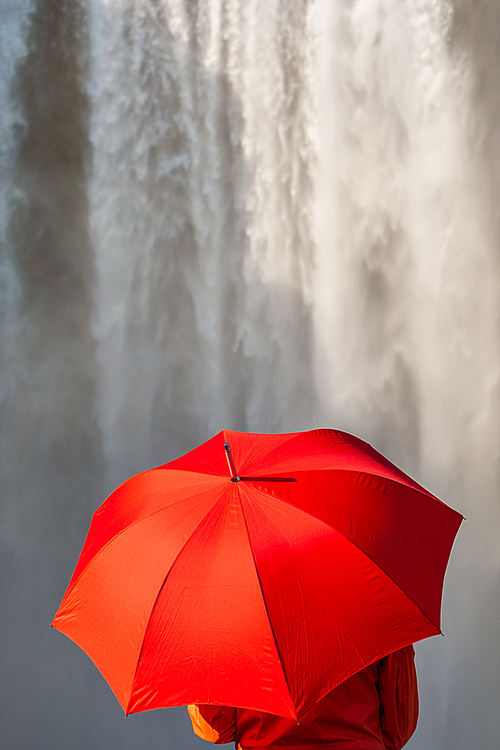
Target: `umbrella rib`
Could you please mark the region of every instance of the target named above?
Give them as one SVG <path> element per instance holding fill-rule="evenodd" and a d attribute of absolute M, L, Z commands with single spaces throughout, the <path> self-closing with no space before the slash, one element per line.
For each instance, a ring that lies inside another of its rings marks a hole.
<path fill-rule="evenodd" d="M 452 512 L 456 512 L 442 501 L 409 477 L 411 483 L 409 484 L 399 479 L 383 475 L 374 471 L 367 471 L 360 469 L 352 469 L 340 467 L 318 467 L 318 468 L 307 470 L 308 472 L 313 471 L 321 472 L 326 471 L 352 473 L 358 474 L 370 477 L 377 477 L 385 481 L 393 483 L 400 486 L 406 487 L 422 494 L 437 502 L 445 507 L 450 509 Z"/>
<path fill-rule="evenodd" d="M 212 670 L 214 655 L 214 626 L 216 602 L 216 593 L 215 588 L 212 591 L 212 616 L 211 633 L 210 656 L 210 663 L 209 674 L 212 675 Z M 214 555 L 216 567 L 216 578 L 218 581 L 220 566 L 220 551 L 222 544 L 222 538 L 223 530 L 217 541 L 217 549 L 215 555 Z M 212 686 L 209 680 L 208 691 L 209 703 L 212 691 Z M 225 516 L 224 521 L 227 521 L 227 504 L 225 510 Z"/>
<path fill-rule="evenodd" d="M 370 454 L 372 452 L 379 455 L 372 456 L 383 465 L 395 471 L 410 480 L 413 488 L 418 490 L 431 497 L 447 507 L 445 503 L 433 495 L 411 477 L 407 475 L 385 456 L 374 449 L 372 445 L 353 435 L 337 430 L 332 430 L 328 428 L 321 428 L 293 434 L 290 439 L 300 439 L 309 434 L 326 432 L 338 435 L 342 441 L 354 447 L 358 447 L 357 443 L 362 444 L 364 451 Z M 344 470 L 327 467 L 319 470 Z M 279 450 L 281 446 L 272 449 L 275 451 Z M 380 476 L 384 478 L 383 475 L 375 474 L 373 475 Z M 397 482 L 406 486 L 404 482 Z M 359 472 L 369 474 L 369 472 Z"/>
<path fill-rule="evenodd" d="M 281 443 L 276 447 L 272 447 L 266 452 L 262 454 L 259 458 L 259 463 L 264 458 L 269 456 L 274 452 L 280 449 L 294 439 L 298 437 L 302 433 L 289 433 L 289 437 Z M 230 430 L 224 430 L 223 432 L 224 436 L 224 440 L 226 441 L 229 439 L 224 435 Z M 279 436 L 283 436 L 282 432 Z"/>
<path fill-rule="evenodd" d="M 267 604 L 265 598 L 256 560 L 255 553 L 249 530 L 248 523 L 243 504 L 240 494 L 240 505 L 245 523 L 245 527 L 254 564 L 255 570 L 261 593 L 269 625 L 280 663 L 290 697 L 291 698 L 290 684 L 288 678 L 280 651 L 269 614 Z"/>
<path fill-rule="evenodd" d="M 346 636 L 352 644 L 353 649 L 355 650 L 359 657 L 362 662 L 363 660 L 347 628 L 339 617 L 338 621 L 344 631 Z M 307 563 L 306 561 L 305 564 L 311 575 L 315 580 L 318 586 L 324 595 L 325 599 L 329 599 L 326 594 L 320 581 L 317 576 Z M 261 506 L 263 511 L 268 517 L 272 518 L 267 508 Z M 247 525 L 247 533 L 250 539 L 249 529 Z M 360 551 L 364 554 L 366 554 L 361 549 Z M 255 556 L 254 557 L 254 562 L 256 566 Z M 342 532 L 338 532 L 339 534 Z M 253 553 L 253 547 L 252 550 Z M 260 584 L 260 578 L 259 581 Z"/>
<path fill-rule="evenodd" d="M 452 515 L 463 515 L 449 506 L 437 497 L 420 486 L 416 483 L 408 484 L 398 479 L 385 476 L 374 471 L 368 471 L 352 468 L 334 468 L 324 467 L 324 468 L 309 470 L 310 471 L 326 472 L 328 471 L 340 473 L 357 475 L 381 480 L 397 487 L 403 487 L 419 494 L 433 501 Z"/>
<path fill-rule="evenodd" d="M 297 473 L 334 472 L 360 474 L 369 477 L 376 477 L 385 481 L 394 483 L 395 485 L 406 487 L 420 493 L 442 505 L 453 513 L 459 513 L 457 511 L 421 486 L 409 477 L 411 483 L 409 484 L 403 481 L 394 477 L 389 477 L 374 471 L 366 471 L 361 469 L 326 466 L 307 469 L 300 469 Z M 258 477 L 241 476 L 239 480 L 256 481 L 297 481 L 299 480 L 286 477 L 280 477 L 276 479 L 264 476 Z"/>
<path fill-rule="evenodd" d="M 359 658 L 363 665 L 361 668 L 354 671 L 347 675 L 342 682 L 344 682 L 357 673 L 362 669 L 376 662 L 392 653 L 392 650 L 388 650 L 386 653 L 382 653 L 375 659 L 369 662 L 365 661 L 362 656 L 347 628 L 347 627 L 343 621 L 339 616 L 337 621 L 344 633 L 347 638 L 351 644 L 353 649 L 359 657 Z M 321 582 L 308 565 L 306 564 L 309 571 L 315 580 L 318 586 L 323 593 L 326 599 L 328 598 L 321 584 Z M 315 702 L 316 703 L 322 699 L 329 693 L 332 688 L 328 688 L 322 693 L 319 696 Z M 401 648 L 403 648 L 413 643 L 413 640 L 409 640 L 407 644 L 406 642 Z M 307 713 L 313 706 L 309 706 L 304 713 Z M 420 610 L 421 612 L 419 605 L 414 605 Z M 428 620 L 427 615 L 425 616 Z M 362 552 L 364 551 L 360 550 Z"/>
<path fill-rule="evenodd" d="M 153 604 L 149 615 L 147 624 L 144 630 L 144 634 L 141 645 L 134 672 L 127 709 L 130 704 L 131 699 L 133 695 L 138 668 L 142 657 L 146 638 L 153 614 L 159 599 L 170 575 L 177 561 L 184 550 L 189 543 L 192 537 L 204 522 L 206 519 L 207 513 L 200 521 L 179 551 L 172 563 L 164 579 Z M 218 503 L 222 503 L 223 498 L 221 496 L 214 504 L 208 512 L 211 512 Z"/>
<path fill-rule="evenodd" d="M 380 569 L 414 605 L 435 629 L 437 626 L 431 619 L 413 599 L 402 587 L 385 569 L 381 564 L 374 560 L 354 541 L 348 536 L 321 519 L 318 518 L 313 514 L 277 495 L 268 493 L 261 488 L 257 487 L 253 487 L 252 489 L 263 494 L 264 497 L 271 497 L 276 500 L 292 507 L 296 510 L 307 515 L 316 521 L 323 524 L 329 528 L 333 529 L 355 547 L 366 557 L 377 565 Z M 431 496 L 431 499 L 438 499 Z M 357 473 L 365 473 L 363 472 L 354 472 Z M 438 632 L 442 632 L 440 628 Z M 444 507 L 448 508 L 445 504 Z M 449 508 L 454 512 L 453 509 Z"/>
<path fill-rule="evenodd" d="M 369 663 L 364 660 L 352 637 L 351 636 L 345 623 L 337 613 L 337 621 L 347 639 L 348 639 L 363 665 L 360 669 L 388 655 L 393 652 L 390 650 L 381 654 L 375 659 Z M 434 629 L 436 627 L 430 619 L 405 591 L 401 588 L 383 568 L 379 566 L 380 569 L 398 588 L 413 604 L 421 613 Z M 249 531 L 244 509 L 242 503 L 242 509 L 245 520 L 250 546 L 251 547 L 257 574 L 261 588 L 264 603 L 267 613 L 267 608 L 259 576 L 254 552 Z M 307 568 L 319 587 L 326 599 L 329 600 L 323 587 L 321 581 L 307 563 L 305 563 Z M 288 681 L 281 657 L 270 619 L 268 613 L 268 617 L 275 642 L 282 666 L 287 685 L 289 687 Z M 337 532 L 360 551 L 364 556 L 370 559 L 366 552 L 365 552 L 354 542 L 353 542 L 341 532 Z M 263 512 L 272 518 L 267 508 L 261 506 Z M 329 688 L 316 700 L 319 700 L 333 688 Z M 360 670 L 355 670 L 344 679 L 347 679 L 358 672 Z M 411 639 L 405 646 L 414 642 Z M 304 713 L 307 713 L 310 707 L 309 706 Z M 331 603 L 333 608 L 335 609 L 333 603 Z M 263 493 L 265 497 L 267 495 Z"/>
<path fill-rule="evenodd" d="M 144 630 L 144 635 L 134 671 L 134 677 L 130 691 L 130 696 L 127 708 L 130 703 L 131 698 L 134 693 L 135 681 L 137 676 L 137 672 L 141 660 L 147 633 L 148 632 L 152 617 L 160 596 L 177 561 L 194 535 L 205 521 L 207 517 L 208 513 L 212 512 L 217 504 L 222 504 L 224 497 L 219 497 L 209 510 L 203 517 L 197 526 L 193 530 L 175 557 L 165 577 L 152 606 L 149 615 L 147 624 Z"/>
<path fill-rule="evenodd" d="M 190 495 L 187 495 L 169 505 L 166 505 L 137 519 L 119 531 L 106 542 L 89 560 L 71 586 L 71 587 L 66 590 L 62 602 L 66 597 L 73 589 L 94 559 L 95 559 L 115 540 L 120 536 L 138 524 L 169 508 L 171 508 L 178 504 L 194 497 L 200 493 L 194 492 Z M 213 505 L 215 505 L 219 500 L 216 500 Z"/>

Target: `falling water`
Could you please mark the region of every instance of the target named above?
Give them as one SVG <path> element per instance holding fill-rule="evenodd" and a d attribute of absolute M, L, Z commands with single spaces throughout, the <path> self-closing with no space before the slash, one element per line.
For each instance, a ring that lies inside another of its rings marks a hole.
<path fill-rule="evenodd" d="M 164 460 L 166 450 L 186 448 L 228 423 L 246 429 L 269 431 L 310 423 L 314 391 L 312 368 L 311 279 L 314 246 L 311 210 L 314 156 L 307 130 L 310 125 L 311 97 L 307 6 L 259 9 L 260 3 L 200 4 L 198 11 L 188 2 L 135 2 L 125 11 L 122 3 L 93 4 L 91 12 L 91 32 L 94 44 L 90 85 L 92 106 L 91 137 L 94 149 L 93 178 L 90 186 L 92 235 L 96 253 L 98 281 L 94 322 L 102 381 L 100 413 L 106 453 L 119 459 L 120 470 Z"/>
<path fill-rule="evenodd" d="M 131 474 L 175 457 L 224 427 L 266 432 L 335 425 L 369 441 L 468 519 L 459 536 L 447 576 L 443 615 L 444 637 L 417 646 L 422 715 L 412 750 L 457 750 L 497 746 L 500 686 L 498 577 L 500 570 L 498 477 L 500 349 L 498 331 L 500 139 L 500 7 L 487 2 L 472 13 L 466 0 L 245 0 L 23 0 L 0 0 L 0 235 L 3 249 L 0 270 L 2 463 L 1 572 L 4 608 L 3 725 L 8 748 L 65 748 L 200 747 L 180 709 L 135 716 L 125 723 L 109 688 L 77 647 L 46 630 L 71 572 L 91 514 L 110 489 Z"/>

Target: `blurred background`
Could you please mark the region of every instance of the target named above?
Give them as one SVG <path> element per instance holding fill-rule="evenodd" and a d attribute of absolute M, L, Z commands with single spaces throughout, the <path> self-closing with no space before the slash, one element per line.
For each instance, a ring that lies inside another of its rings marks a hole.
<path fill-rule="evenodd" d="M 498 746 L 500 683 L 499 323 L 500 303 L 500 4 L 483 0 L 0 0 L 0 416 L 1 746 L 6 750 L 127 750 L 138 747 L 197 750 L 208 746 L 192 734 L 185 709 L 168 709 L 124 718 L 116 699 L 90 660 L 71 642 L 49 628 L 83 544 L 92 513 L 115 486 L 132 474 L 173 459 L 224 428 L 271 433 L 332 426 L 360 436 L 465 517 L 448 569 L 443 608 L 443 634 L 417 646 L 422 716 L 410 750 L 465 750 Z"/>

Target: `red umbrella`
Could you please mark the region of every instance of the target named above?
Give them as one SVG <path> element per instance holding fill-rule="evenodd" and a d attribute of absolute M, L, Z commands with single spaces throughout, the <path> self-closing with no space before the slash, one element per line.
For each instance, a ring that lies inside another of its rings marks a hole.
<path fill-rule="evenodd" d="M 76 642 L 90 656 L 109 684 L 126 713 L 191 703 L 235 706 L 296 718 L 330 690 L 370 663 L 406 645 L 440 632 L 441 595 L 446 565 L 462 516 L 431 495 L 367 444 L 345 433 L 326 429 L 285 435 L 246 434 L 225 430 L 181 458 L 131 478 L 115 490 L 94 515 L 79 561 L 52 625 Z"/>

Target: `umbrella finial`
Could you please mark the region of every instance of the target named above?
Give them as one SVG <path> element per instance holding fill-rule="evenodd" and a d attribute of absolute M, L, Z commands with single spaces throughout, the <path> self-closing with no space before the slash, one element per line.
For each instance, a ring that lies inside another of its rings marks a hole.
<path fill-rule="evenodd" d="M 224 442 L 224 447 L 226 452 L 226 456 L 231 476 L 231 482 L 239 482 L 240 478 L 237 474 L 236 468 L 234 462 L 229 444 L 228 442 Z"/>

